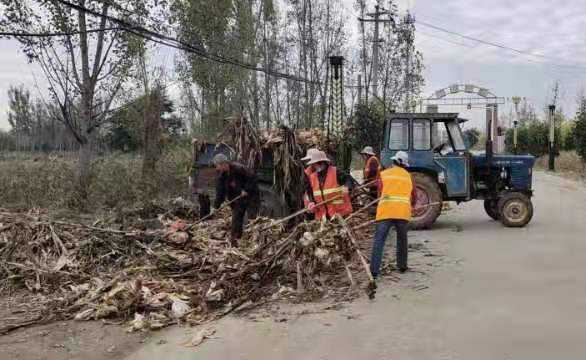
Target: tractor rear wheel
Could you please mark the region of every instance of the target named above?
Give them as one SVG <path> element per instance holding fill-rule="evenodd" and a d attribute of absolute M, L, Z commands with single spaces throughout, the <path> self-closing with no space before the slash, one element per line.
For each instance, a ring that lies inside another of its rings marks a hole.
<path fill-rule="evenodd" d="M 498 200 L 494 199 L 488 199 L 484 200 L 484 208 L 487 214 L 494 220 L 500 220 L 500 215 L 498 209 Z"/>
<path fill-rule="evenodd" d="M 530 198 L 524 194 L 517 192 L 512 192 L 506 194 L 498 200 L 498 206 L 499 212 L 501 216 L 500 219 L 503 224 L 508 227 L 523 227 L 532 220 L 533 212 L 533 206 Z"/>
<path fill-rule="evenodd" d="M 434 179 L 428 175 L 421 173 L 412 173 L 412 178 L 414 183 L 415 193 L 415 203 L 412 210 L 412 218 L 410 224 L 410 228 L 415 230 L 424 229 L 429 229 L 434 223 L 441 213 L 443 196 L 440 187 Z"/>

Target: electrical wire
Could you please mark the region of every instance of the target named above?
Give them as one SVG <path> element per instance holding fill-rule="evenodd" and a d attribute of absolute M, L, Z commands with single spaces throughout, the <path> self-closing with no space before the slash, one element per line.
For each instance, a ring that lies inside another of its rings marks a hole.
<path fill-rule="evenodd" d="M 97 29 L 93 29 L 82 31 L 60 32 L 31 33 L 25 32 L 0 32 L 0 36 L 21 37 L 52 37 L 69 36 L 76 35 L 93 33 L 111 31 L 120 30 L 124 30 L 119 27 L 113 27 L 111 28 Z"/>
<path fill-rule="evenodd" d="M 247 63 L 242 61 L 207 52 L 206 50 L 199 46 L 194 45 L 170 36 L 164 35 L 140 26 L 133 25 L 124 20 L 97 12 L 80 5 L 75 4 L 64 0 L 50 0 L 51 2 L 60 4 L 97 17 L 103 18 L 117 24 L 127 31 L 145 39 L 156 43 L 192 53 L 215 62 L 232 65 L 251 70 L 261 72 L 274 77 L 307 83 L 320 83 L 286 73 L 271 70 L 259 67 L 254 64 Z"/>
<path fill-rule="evenodd" d="M 415 20 L 416 23 L 432 29 L 460 37 L 469 40 L 501 49 L 517 53 L 522 55 L 540 58 L 546 60 L 548 60 L 550 65 L 561 67 L 575 68 L 585 70 L 586 66 L 554 63 L 553 61 L 560 61 L 560 59 L 551 58 L 547 56 L 513 48 L 505 45 L 477 38 L 463 34 L 434 25 L 420 20 Z M 539 63 L 548 64 L 543 62 L 536 62 Z"/>

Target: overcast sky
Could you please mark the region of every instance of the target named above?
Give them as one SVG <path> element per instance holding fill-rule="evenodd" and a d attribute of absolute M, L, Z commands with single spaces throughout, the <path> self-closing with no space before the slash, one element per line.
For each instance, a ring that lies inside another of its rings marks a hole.
<path fill-rule="evenodd" d="M 509 98 L 513 96 L 525 97 L 540 109 L 551 100 L 551 89 L 556 80 L 560 80 L 561 90 L 559 103 L 567 114 L 572 115 L 575 110 L 576 95 L 586 82 L 586 39 L 584 35 L 586 4 L 583 0 L 526 0 L 520 1 L 498 0 L 399 0 L 401 11 L 410 8 L 417 20 L 476 38 L 535 54 L 537 56 L 527 56 L 446 33 L 417 24 L 417 45 L 424 57 L 426 82 L 425 95 L 454 83 L 470 83 L 488 88 L 498 96 Z M 6 128 L 7 97 L 6 92 L 10 85 L 22 83 L 28 88 L 35 89 L 34 73 L 41 88 L 45 87 L 42 75 L 37 67 L 29 65 L 14 41 L 0 38 L 0 127 Z M 476 110 L 469 112 L 459 108 L 443 108 L 439 111 L 460 111 L 464 117 L 475 119 L 472 125 L 481 127 L 482 110 Z M 352 0 L 342 0 L 349 17 L 353 17 Z M 502 111 L 509 112 L 510 104 L 501 107 Z M 167 58 L 167 63 L 170 68 L 173 62 Z"/>

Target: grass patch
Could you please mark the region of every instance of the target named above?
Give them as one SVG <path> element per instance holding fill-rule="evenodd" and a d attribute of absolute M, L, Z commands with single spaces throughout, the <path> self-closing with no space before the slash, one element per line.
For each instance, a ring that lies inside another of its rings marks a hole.
<path fill-rule="evenodd" d="M 189 150 L 178 147 L 164 153 L 158 163 L 158 170 L 156 176 L 146 179 L 142 175 L 142 158 L 135 154 L 113 154 L 96 158 L 91 165 L 91 179 L 87 209 L 92 210 L 122 208 L 156 200 L 188 195 L 187 171 L 190 160 Z M 76 189 L 76 178 L 77 162 L 74 156 L 64 156 L 50 154 L 0 158 L 0 207 L 27 208 L 75 209 L 80 205 Z"/>
<path fill-rule="evenodd" d="M 556 172 L 573 178 L 582 180 L 586 179 L 586 165 L 581 159 L 575 151 L 562 151 L 559 156 L 556 157 L 555 162 L 555 166 Z M 543 170 L 548 170 L 549 159 L 547 155 L 538 158 L 536 164 L 536 168 Z"/>

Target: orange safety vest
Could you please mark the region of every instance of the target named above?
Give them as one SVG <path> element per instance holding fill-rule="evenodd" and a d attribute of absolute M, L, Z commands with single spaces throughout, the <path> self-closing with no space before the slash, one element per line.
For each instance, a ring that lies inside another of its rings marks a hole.
<path fill-rule="evenodd" d="M 376 220 L 396 219 L 405 220 L 411 220 L 411 196 L 413 189 L 413 183 L 410 173 L 406 170 L 398 166 L 394 166 L 381 172 L 382 190 L 381 198 L 377 208 Z"/>
<path fill-rule="evenodd" d="M 337 179 L 337 168 L 329 165 L 323 187 L 320 187 L 318 174 L 316 171 L 310 175 L 310 182 L 313 192 L 313 196 L 317 204 L 331 199 L 336 198 L 327 204 L 316 207 L 314 211 L 317 220 L 326 216 L 331 217 L 338 213 L 342 216 L 348 215 L 353 212 L 348 188 L 344 186 L 339 186 Z"/>
<path fill-rule="evenodd" d="M 367 183 L 372 181 L 373 180 L 377 180 L 377 181 L 376 185 L 372 185 L 368 187 L 370 188 L 374 187 L 376 186 L 379 193 L 380 193 L 382 185 L 382 181 L 381 183 L 380 178 L 381 167 L 380 162 L 376 156 L 371 156 L 367 159 L 363 172 L 364 183 Z M 375 162 L 377 166 L 376 174 L 370 174 L 370 167 L 372 162 Z"/>
<path fill-rule="evenodd" d="M 311 175 L 313 172 L 312 168 L 313 167 L 309 166 L 308 167 L 304 169 L 304 173 L 306 176 L 309 181 Z M 303 198 L 304 207 L 307 208 L 308 204 L 310 203 L 310 199 L 308 197 L 306 193 L 305 195 L 304 193 Z"/>

